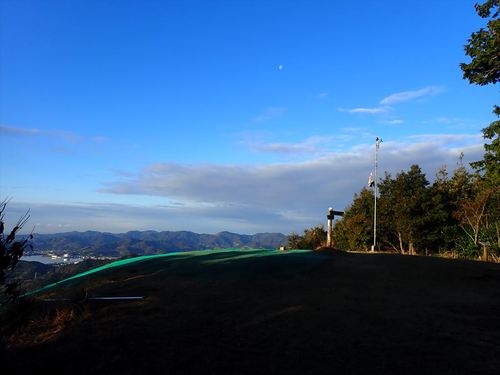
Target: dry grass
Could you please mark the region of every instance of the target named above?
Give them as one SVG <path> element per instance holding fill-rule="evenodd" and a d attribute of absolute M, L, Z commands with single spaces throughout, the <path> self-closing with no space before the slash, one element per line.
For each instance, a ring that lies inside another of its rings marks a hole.
<path fill-rule="evenodd" d="M 20 348 L 39 345 L 56 340 L 75 320 L 76 314 L 74 308 L 59 308 L 54 311 L 39 319 L 32 319 L 25 325 L 7 338 L 8 347 L 14 348 L 12 347 Z"/>
<path fill-rule="evenodd" d="M 4 353 L 16 373 L 36 372 L 42 362 L 57 364 L 58 372 L 76 374 L 100 373 L 113 374 L 165 373 L 178 374 L 330 374 L 334 373 L 371 374 L 500 374 L 500 266 L 494 263 L 383 254 L 356 254 L 325 250 L 303 254 L 286 253 L 276 256 L 227 260 L 209 255 L 191 260 L 166 259 L 128 267 L 81 281 L 78 288 L 86 288 L 89 295 L 145 295 L 146 299 L 134 302 L 106 302 L 86 301 L 81 304 L 44 304 L 37 302 L 26 315 L 33 321 L 9 337 L 14 344 Z M 75 293 L 73 286 L 53 291 L 62 297 Z"/>
<path fill-rule="evenodd" d="M 2 327 L 1 332 L 4 337 L 4 344 L 9 348 L 16 349 L 38 346 L 57 340 L 73 326 L 80 323 L 85 319 L 90 317 L 90 312 L 85 306 L 80 303 L 75 302 L 55 303 L 46 303 L 32 300 L 21 304 L 12 306 L 2 319 Z"/>
<path fill-rule="evenodd" d="M 446 251 L 434 255 L 434 256 L 443 258 L 448 259 L 461 259 L 458 255 L 458 253 L 454 251 Z M 493 254 L 489 254 L 488 257 L 488 262 L 495 263 L 500 263 L 500 256 Z M 469 260 L 478 261 L 483 261 L 482 257 L 480 256 L 479 256 L 475 259 L 471 259 Z"/>

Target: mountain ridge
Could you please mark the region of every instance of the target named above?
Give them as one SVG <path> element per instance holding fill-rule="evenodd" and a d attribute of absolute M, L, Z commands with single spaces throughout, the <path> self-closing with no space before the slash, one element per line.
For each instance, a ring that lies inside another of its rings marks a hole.
<path fill-rule="evenodd" d="M 286 243 L 288 237 L 281 233 L 257 233 L 252 235 L 235 233 L 224 231 L 213 234 L 201 234 L 189 231 L 159 231 L 147 230 L 145 231 L 130 231 L 123 233 L 116 233 L 93 231 L 76 231 L 48 234 L 35 234 L 32 242 L 35 252 L 39 254 L 50 252 L 57 253 L 67 253 L 71 255 L 110 256 L 121 256 L 155 254 L 174 251 L 186 251 L 219 248 L 276 248 Z"/>

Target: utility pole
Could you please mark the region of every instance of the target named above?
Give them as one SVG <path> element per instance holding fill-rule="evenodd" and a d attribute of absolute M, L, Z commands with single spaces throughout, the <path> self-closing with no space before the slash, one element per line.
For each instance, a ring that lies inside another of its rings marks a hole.
<path fill-rule="evenodd" d="M 371 250 L 373 252 L 375 251 L 377 238 L 376 239 L 377 219 L 377 180 L 378 158 L 378 152 L 380 145 L 381 141 L 383 140 L 378 137 L 376 137 L 375 150 L 375 161 L 374 182 L 374 229 L 373 244 Z"/>

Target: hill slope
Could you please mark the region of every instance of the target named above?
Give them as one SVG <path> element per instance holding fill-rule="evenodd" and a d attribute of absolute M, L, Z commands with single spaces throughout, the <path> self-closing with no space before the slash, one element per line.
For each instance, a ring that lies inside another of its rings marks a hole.
<path fill-rule="evenodd" d="M 301 252 L 227 251 L 218 253 L 204 252 L 147 258 L 68 281 L 45 292 L 44 297 L 74 297 L 84 287 L 90 296 L 112 296 L 137 295 L 146 297 L 140 301 L 88 301 L 80 303 L 35 303 L 24 318 L 35 323 L 9 337 L 12 348 L 3 352 L 13 371 L 35 371 L 43 363 L 50 363 L 55 372 L 76 374 L 91 373 L 122 374 L 152 373 L 191 374 L 199 373 L 266 374 L 399 373 L 480 374 L 498 374 L 500 369 L 500 265 L 485 263 L 392 255 Z"/>

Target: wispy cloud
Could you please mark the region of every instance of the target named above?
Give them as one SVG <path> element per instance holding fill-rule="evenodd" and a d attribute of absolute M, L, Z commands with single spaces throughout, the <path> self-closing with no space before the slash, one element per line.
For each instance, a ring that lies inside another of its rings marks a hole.
<path fill-rule="evenodd" d="M 380 102 L 381 105 L 394 105 L 399 103 L 406 102 L 421 98 L 428 96 L 436 95 L 444 91 L 443 87 L 439 86 L 428 86 L 417 90 L 409 91 L 405 91 L 392 94 L 382 99 Z"/>
<path fill-rule="evenodd" d="M 56 139 L 61 139 L 67 142 L 73 143 L 84 142 L 89 142 L 101 143 L 106 141 L 106 138 L 101 136 L 85 136 L 77 134 L 73 132 L 56 130 L 50 130 L 34 128 L 29 128 L 17 127 L 6 125 L 0 125 L 0 134 L 7 136 L 18 137 L 44 137 Z"/>
<path fill-rule="evenodd" d="M 0 125 L 0 134 L 6 135 L 9 136 L 36 136 L 43 135 L 43 133 L 40 129 L 32 128 L 23 128 L 15 127 L 4 125 Z"/>
<path fill-rule="evenodd" d="M 349 109 L 342 108 L 338 108 L 339 111 L 353 114 L 357 113 L 362 114 L 380 114 L 389 112 L 392 108 L 387 106 L 382 106 L 384 107 L 361 107 Z"/>
<path fill-rule="evenodd" d="M 425 97 L 439 94 L 445 89 L 441 86 L 428 86 L 417 90 L 398 92 L 390 95 L 384 98 L 379 102 L 379 106 L 373 107 L 358 107 L 350 109 L 338 108 L 339 111 L 354 114 L 369 114 L 374 115 L 387 113 L 393 110 L 393 105 L 414 100 Z M 400 122 L 394 122 L 399 120 L 393 120 L 392 124 L 402 123 Z"/>
<path fill-rule="evenodd" d="M 258 122 L 265 122 L 271 120 L 275 118 L 281 117 L 286 113 L 287 109 L 283 107 L 270 107 L 258 115 L 254 117 L 253 121 Z"/>
<path fill-rule="evenodd" d="M 384 124 L 395 125 L 403 124 L 404 122 L 404 120 L 400 119 L 394 119 L 390 120 L 387 120 L 379 121 Z"/>
<path fill-rule="evenodd" d="M 475 126 L 477 126 L 477 122 L 462 118 L 456 117 L 441 116 L 429 121 L 426 121 L 426 123 L 431 123 L 433 122 L 444 125 L 463 126 L 471 123 Z"/>
<path fill-rule="evenodd" d="M 250 148 L 257 151 L 261 152 L 276 153 L 292 154 L 301 153 L 317 153 L 323 151 L 321 146 L 331 141 L 334 137 L 328 137 L 314 136 L 308 138 L 301 142 L 293 143 L 279 143 L 281 142 L 269 143 L 253 142 L 249 144 Z"/>
<path fill-rule="evenodd" d="M 318 99 L 322 99 L 326 98 L 329 94 L 328 92 L 322 92 L 318 94 L 317 97 Z"/>
<path fill-rule="evenodd" d="M 408 139 L 413 140 L 420 142 L 434 143 L 446 145 L 454 143 L 458 143 L 464 145 L 472 143 L 476 144 L 481 143 L 483 139 L 482 134 L 478 133 L 479 134 L 425 134 L 409 136 Z"/>

